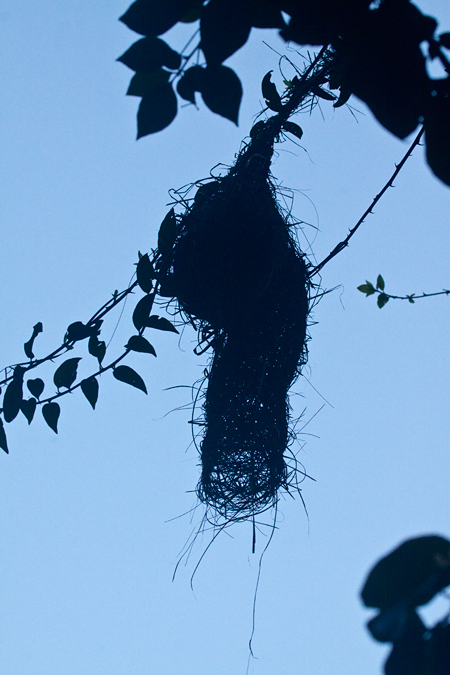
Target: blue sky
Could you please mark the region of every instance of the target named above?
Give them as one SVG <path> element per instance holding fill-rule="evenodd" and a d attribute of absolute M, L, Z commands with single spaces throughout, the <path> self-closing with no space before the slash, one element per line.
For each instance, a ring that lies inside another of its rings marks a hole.
<path fill-rule="evenodd" d="M 190 577 L 210 538 L 199 536 L 190 559 L 172 576 L 181 548 L 201 519 L 202 511 L 173 520 L 194 507 L 199 459 L 190 437 L 189 410 L 173 411 L 191 400 L 188 388 L 166 389 L 196 382 L 208 359 L 192 355 L 196 335 L 186 330 L 181 337 L 163 333 L 151 337 L 159 358 L 137 354 L 127 362 L 146 379 L 148 397 L 104 374 L 95 413 L 79 391 L 63 399 L 58 437 L 46 425 L 39 412 L 29 428 L 24 417 L 7 426 L 10 454 L 0 457 L 0 601 L 4 623 L 0 635 L 0 669 L 9 675 L 174 675 L 245 674 L 259 557 L 267 539 L 260 535 L 256 555 L 251 554 L 251 526 L 241 525 L 218 537 L 201 563 L 191 591 Z M 433 292 L 448 286 L 450 191 L 429 173 L 420 147 L 349 247 L 322 271 L 322 288 L 335 289 L 314 308 L 308 365 L 293 389 L 295 410 L 312 419 L 299 437 L 299 458 L 313 479 L 302 486 L 309 519 L 299 500 L 280 499 L 278 529 L 264 558 L 256 608 L 255 657 L 249 672 L 260 675 L 378 674 L 386 649 L 371 640 L 364 627 L 367 616 L 357 597 L 363 581 L 374 561 L 405 538 L 427 532 L 449 536 L 449 386 L 449 298 L 442 297 L 410 303 L 391 302 L 381 311 L 355 287 L 383 275 L 388 293 Z M 182 108 L 175 122 L 161 134 L 135 141 L 136 98 L 124 96 L 132 72 L 114 60 L 127 49 L 136 36 L 116 20 L 128 6 L 118 1 L 48 3 L 6 0 L 0 13 L 4 83 L 0 97 L 1 133 L 1 307 L 0 346 L 2 365 L 18 362 L 36 321 L 45 326 L 35 345 L 42 355 L 59 344 L 69 323 L 88 319 L 114 290 L 127 287 L 138 252 L 155 247 L 158 227 L 167 210 L 168 190 L 207 176 L 216 163 L 230 164 L 261 106 L 260 80 L 271 68 L 279 85 L 278 58 L 262 41 L 283 52 L 283 45 L 275 34 L 255 31 L 247 48 L 228 61 L 242 77 L 245 93 L 238 128 L 200 106 Z M 343 238 L 390 175 L 408 146 L 379 127 L 363 104 L 352 100 L 357 116 L 326 104 L 296 120 L 304 130 L 301 149 L 288 142 L 279 147 L 272 173 L 295 192 L 293 214 L 308 224 L 299 240 L 320 260 Z M 118 354 L 132 332 L 129 303 L 109 349 Z M 445 0 L 422 1 L 423 10 L 443 20 L 442 30 L 450 30 Z M 115 319 L 104 328 L 108 340 L 114 331 Z"/>

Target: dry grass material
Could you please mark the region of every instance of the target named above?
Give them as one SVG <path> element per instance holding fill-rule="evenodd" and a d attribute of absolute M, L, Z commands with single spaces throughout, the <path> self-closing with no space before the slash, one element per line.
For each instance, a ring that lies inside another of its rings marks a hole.
<path fill-rule="evenodd" d="M 226 176 L 210 182 L 198 190 L 193 204 L 182 217 L 170 260 L 165 261 L 165 278 L 162 283 L 176 299 L 181 310 L 211 335 L 209 343 L 214 352 L 207 370 L 203 407 L 203 434 L 200 444 L 202 471 L 196 493 L 214 516 L 230 521 L 253 517 L 276 503 L 280 487 L 288 489 L 295 481 L 286 463 L 286 454 L 289 443 L 290 408 L 288 392 L 306 358 L 306 336 L 308 309 L 308 283 L 306 262 L 292 236 L 289 222 L 280 212 L 270 174 L 271 144 L 254 142 L 244 150 Z"/>

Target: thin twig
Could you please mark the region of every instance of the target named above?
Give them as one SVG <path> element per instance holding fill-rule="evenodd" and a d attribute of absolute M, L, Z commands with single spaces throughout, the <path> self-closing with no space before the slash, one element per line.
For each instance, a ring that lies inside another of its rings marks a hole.
<path fill-rule="evenodd" d="M 393 182 L 403 167 L 417 145 L 419 145 L 421 139 L 424 133 L 424 127 L 422 127 L 404 156 L 398 165 L 396 165 L 396 169 L 388 181 L 377 195 L 353 228 L 349 232 L 349 233 L 345 239 L 337 244 L 327 257 L 322 260 L 317 266 L 313 267 L 309 275 L 309 279 L 316 274 L 329 262 L 345 248 L 347 247 L 350 240 L 369 214 L 371 214 L 373 209 L 380 200 L 389 187 L 393 187 Z"/>

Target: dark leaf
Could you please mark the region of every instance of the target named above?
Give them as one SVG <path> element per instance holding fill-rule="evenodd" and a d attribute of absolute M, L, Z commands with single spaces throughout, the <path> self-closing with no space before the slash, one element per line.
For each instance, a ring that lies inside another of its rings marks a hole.
<path fill-rule="evenodd" d="M 22 391 L 23 381 L 19 378 L 14 378 L 8 385 L 5 392 L 3 402 L 3 412 L 5 421 L 8 423 L 12 422 L 18 414 L 20 410 L 23 396 Z"/>
<path fill-rule="evenodd" d="M 335 101 L 336 97 L 332 94 L 321 87 L 317 85 L 312 88 L 312 93 L 313 93 L 318 97 L 324 100 L 331 101 Z"/>
<path fill-rule="evenodd" d="M 288 121 L 286 121 L 283 125 L 283 129 L 297 137 L 299 139 L 301 139 L 303 135 L 303 131 L 300 126 L 295 123 Z"/>
<path fill-rule="evenodd" d="M 166 83 L 154 88 L 151 93 L 143 97 L 138 110 L 137 119 L 137 124 L 138 130 L 137 135 L 137 139 L 156 132 L 160 131 L 170 125 L 176 116 L 177 112 L 177 98 L 170 83 Z"/>
<path fill-rule="evenodd" d="M 258 135 L 259 132 L 265 127 L 265 123 L 264 121 L 260 121 L 256 123 L 255 123 L 251 129 L 249 134 L 251 138 L 253 138 Z"/>
<path fill-rule="evenodd" d="M 37 402 L 35 398 L 30 398 L 26 400 L 22 400 L 21 406 L 21 410 L 24 415 L 28 421 L 29 425 L 33 419 L 35 413 L 36 407 Z"/>
<path fill-rule="evenodd" d="M 347 103 L 350 98 L 352 94 L 351 90 L 342 86 L 341 85 L 338 99 L 334 102 L 333 107 L 337 109 L 337 108 L 341 107 Z"/>
<path fill-rule="evenodd" d="M 153 280 L 155 277 L 154 269 L 152 264 L 149 258 L 148 254 L 144 254 L 140 259 L 138 263 L 136 271 L 137 279 L 139 285 L 142 290 L 146 293 L 150 293 L 152 289 L 153 284 Z"/>
<path fill-rule="evenodd" d="M 147 390 L 145 384 L 143 380 L 133 369 L 129 367 L 124 365 L 120 365 L 113 369 L 113 374 L 116 379 L 139 389 L 147 394 Z"/>
<path fill-rule="evenodd" d="M 266 101 L 267 106 L 273 111 L 278 112 L 282 109 L 282 102 L 275 85 L 271 80 L 271 73 L 274 71 L 269 71 L 264 77 L 261 84 L 262 94 Z"/>
<path fill-rule="evenodd" d="M 0 417 L 0 448 L 9 455 L 9 451 L 7 443 L 6 434 L 4 428 L 3 422 Z"/>
<path fill-rule="evenodd" d="M 104 358 L 106 351 L 106 343 L 103 341 L 99 341 L 96 335 L 92 335 L 89 340 L 88 349 L 89 353 L 98 359 L 100 366 Z"/>
<path fill-rule="evenodd" d="M 92 332 L 91 328 L 85 325 L 80 321 L 78 321 L 73 323 L 68 327 L 66 335 L 66 340 L 69 342 L 76 342 L 84 339 L 90 336 Z"/>
<path fill-rule="evenodd" d="M 29 341 L 24 344 L 24 349 L 25 353 L 28 358 L 33 359 L 34 357 L 33 349 L 33 345 L 34 341 L 38 334 L 43 331 L 43 326 L 41 322 L 38 322 L 33 328 L 33 332 L 31 337 Z"/>
<path fill-rule="evenodd" d="M 125 346 L 126 349 L 133 351 L 152 354 L 156 357 L 156 351 L 147 339 L 139 335 L 135 335 L 130 338 Z"/>
<path fill-rule="evenodd" d="M 66 360 L 59 366 L 55 372 L 53 379 L 55 385 L 58 389 L 62 387 L 70 388 L 77 376 L 77 372 L 78 362 L 82 359 L 79 357 L 74 357 Z"/>
<path fill-rule="evenodd" d="M 58 433 L 57 426 L 58 421 L 60 414 L 60 407 L 58 403 L 54 402 L 51 402 L 44 405 L 42 409 L 42 413 L 45 420 L 49 427 L 56 433 Z"/>
<path fill-rule="evenodd" d="M 177 223 L 173 207 L 166 215 L 161 224 L 158 233 L 158 251 L 163 256 L 171 254 L 172 250 L 177 234 Z"/>
<path fill-rule="evenodd" d="M 414 298 L 413 296 L 414 294 L 408 296 L 407 296 L 409 303 L 414 304 L 415 300 L 414 302 Z"/>
<path fill-rule="evenodd" d="M 200 21 L 201 47 L 208 65 L 213 66 L 219 65 L 226 59 L 233 54 L 245 44 L 249 36 L 251 28 L 251 16 L 250 3 L 239 0 L 211 0 L 203 9 Z"/>
<path fill-rule="evenodd" d="M 149 73 L 136 73 L 131 80 L 126 95 L 142 97 L 152 94 L 152 93 L 156 88 L 157 91 L 160 86 L 168 83 L 170 74 L 167 70 L 160 69 Z"/>
<path fill-rule="evenodd" d="M 259 0 L 251 3 L 251 26 L 258 28 L 277 28 L 281 29 L 285 27 L 285 23 L 280 9 L 273 3 L 268 0 Z"/>
<path fill-rule="evenodd" d="M 162 40 L 155 37 L 145 37 L 136 42 L 121 56 L 117 60 L 136 72 L 149 73 L 164 66 L 172 70 L 177 70 L 181 65 L 181 56 Z"/>
<path fill-rule="evenodd" d="M 425 132 L 426 154 L 428 164 L 435 175 L 446 184 L 450 186 L 450 97 L 442 94 L 433 97 L 429 110 L 425 118 Z"/>
<path fill-rule="evenodd" d="M 446 32 L 439 35 L 439 41 L 442 46 L 447 49 L 450 49 L 450 32 Z"/>
<path fill-rule="evenodd" d="M 39 378 L 34 379 L 27 380 L 27 387 L 30 392 L 35 398 L 39 399 L 39 398 L 43 391 L 45 386 L 43 380 Z"/>
<path fill-rule="evenodd" d="M 194 104 L 196 103 L 195 96 L 195 92 L 200 92 L 202 88 L 202 83 L 205 69 L 199 66 L 193 66 L 185 71 L 177 84 L 177 92 L 182 98 L 189 101 Z"/>
<path fill-rule="evenodd" d="M 201 94 L 204 102 L 211 111 L 228 119 L 237 125 L 239 111 L 242 95 L 242 86 L 240 80 L 233 70 L 225 66 L 220 65 L 212 67 L 208 66 L 205 70 L 204 77 L 202 84 Z"/>
<path fill-rule="evenodd" d="M 200 19 L 203 4 L 203 0 L 192 0 L 195 2 L 192 6 L 183 16 L 180 20 L 180 22 L 185 23 L 191 23 Z"/>
<path fill-rule="evenodd" d="M 195 0 L 173 0 L 155 3 L 148 0 L 136 0 L 119 19 L 132 30 L 142 35 L 155 36 L 163 34 L 183 18 L 191 8 L 197 4 Z"/>
<path fill-rule="evenodd" d="M 379 274 L 377 278 L 376 287 L 378 289 L 382 291 L 384 291 L 385 287 L 385 283 L 383 278 L 381 274 Z"/>
<path fill-rule="evenodd" d="M 146 324 L 147 327 L 154 328 L 159 330 L 173 332 L 178 334 L 179 333 L 175 326 L 169 321 L 163 317 L 160 317 L 156 315 L 152 315 L 147 321 Z"/>
<path fill-rule="evenodd" d="M 80 386 L 83 393 L 91 405 L 94 410 L 98 398 L 99 386 L 97 379 L 93 376 L 88 378 L 81 381 Z"/>
<path fill-rule="evenodd" d="M 377 304 L 380 309 L 386 305 L 389 300 L 389 297 L 384 293 L 380 293 L 377 299 Z"/>
<path fill-rule="evenodd" d="M 375 293 L 376 292 L 374 287 L 373 286 L 371 282 L 366 281 L 366 284 L 361 285 L 356 288 L 361 292 L 366 294 L 366 297 Z"/>
<path fill-rule="evenodd" d="M 396 548 L 377 562 L 371 570 L 361 591 L 361 597 L 364 604 L 369 607 L 374 607 L 384 610 L 405 601 L 410 609 L 426 604 L 438 593 L 450 584 L 450 540 L 437 535 L 425 535 L 406 540 Z"/>
<path fill-rule="evenodd" d="M 144 296 L 137 304 L 133 313 L 132 320 L 134 325 L 139 332 L 144 326 L 145 327 L 151 312 L 153 306 L 154 298 L 154 294 Z"/>

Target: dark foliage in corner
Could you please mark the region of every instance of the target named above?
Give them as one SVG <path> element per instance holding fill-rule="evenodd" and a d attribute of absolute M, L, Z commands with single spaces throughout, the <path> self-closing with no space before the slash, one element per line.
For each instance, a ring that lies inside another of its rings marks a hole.
<path fill-rule="evenodd" d="M 200 93 L 207 108 L 237 124 L 242 89 L 238 76 L 222 63 L 245 45 L 253 28 L 277 29 L 283 39 L 301 45 L 327 47 L 332 55 L 332 67 L 327 77 L 329 88 L 340 91 L 336 106 L 342 105 L 354 94 L 368 105 L 375 117 L 387 130 L 402 139 L 414 132 L 420 123 L 424 123 L 427 161 L 434 174 L 450 186 L 450 65 L 448 57 L 450 33 L 437 33 L 437 20 L 425 15 L 408 0 L 381 0 L 377 3 L 366 0 L 212 0 L 205 5 L 202 0 L 167 0 L 163 6 L 155 0 L 136 0 L 120 19 L 129 28 L 144 36 L 118 59 L 136 72 L 126 93 L 142 97 L 138 115 L 138 138 L 167 127 L 177 115 L 177 101 L 174 87 L 181 98 L 195 104 L 195 93 Z M 199 38 L 194 48 L 177 53 L 158 37 L 180 22 L 199 24 Z M 431 79 L 426 70 L 426 60 L 440 60 L 446 74 L 442 79 Z M 421 46 L 427 43 L 427 57 L 423 54 Z M 195 55 L 196 66 L 189 63 Z M 286 25 L 284 18 L 287 14 L 290 18 Z"/>
<path fill-rule="evenodd" d="M 366 606 L 380 609 L 379 613 L 367 623 L 367 627 L 374 639 L 380 642 L 392 643 L 392 648 L 384 666 L 385 675 L 448 675 L 450 660 L 450 613 L 431 628 L 426 627 L 417 612 L 417 607 L 427 604 L 439 593 L 450 584 L 450 541 L 438 535 L 428 535 L 407 540 L 378 562 L 370 572 L 361 592 L 362 601 Z"/>

